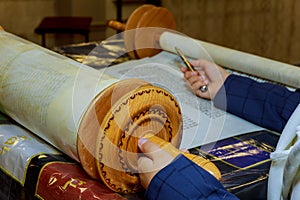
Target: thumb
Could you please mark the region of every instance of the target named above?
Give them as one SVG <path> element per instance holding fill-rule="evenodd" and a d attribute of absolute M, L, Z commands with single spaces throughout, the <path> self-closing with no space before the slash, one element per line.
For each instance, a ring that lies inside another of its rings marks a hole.
<path fill-rule="evenodd" d="M 142 152 L 144 155 L 139 158 L 138 165 L 141 164 L 143 164 L 144 170 L 143 170 L 145 173 L 145 169 L 148 170 L 151 168 L 153 172 L 153 170 L 157 170 L 162 168 L 172 161 L 174 158 L 173 156 L 159 147 L 160 146 L 151 141 L 145 138 L 140 138 L 138 142 L 139 147 Z M 144 166 L 144 164 L 148 164 L 148 166 Z"/>
<path fill-rule="evenodd" d="M 154 159 L 154 155 L 152 155 L 156 152 L 161 151 L 161 148 L 159 146 L 145 138 L 140 138 L 138 141 L 138 145 L 140 149 L 146 156 L 152 160 Z"/>
<path fill-rule="evenodd" d="M 159 150 L 159 147 L 152 142 L 145 138 L 140 138 L 138 141 L 138 145 L 141 151 L 144 155 L 145 156 L 140 156 L 138 159 L 138 164 L 137 162 L 138 167 L 138 171 L 141 173 L 146 173 L 155 170 L 154 163 L 154 159 L 155 159 L 152 153 L 150 153 L 154 151 L 154 152 Z"/>
<path fill-rule="evenodd" d="M 137 163 L 137 168 L 139 173 L 144 173 L 153 172 L 155 169 L 153 161 L 149 158 L 145 156 L 142 156 L 138 158 Z"/>
<path fill-rule="evenodd" d="M 138 145 L 140 149 L 144 155 L 139 157 L 137 163 L 138 170 L 140 173 L 139 177 L 140 176 L 141 183 L 145 189 L 146 188 L 147 188 L 150 182 L 157 172 L 173 160 L 173 157 L 168 153 L 162 150 L 159 146 L 145 138 L 140 138 L 138 141 Z"/>

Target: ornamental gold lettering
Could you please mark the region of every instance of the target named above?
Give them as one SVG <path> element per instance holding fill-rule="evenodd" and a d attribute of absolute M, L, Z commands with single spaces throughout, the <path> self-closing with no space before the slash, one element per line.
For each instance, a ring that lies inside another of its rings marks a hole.
<path fill-rule="evenodd" d="M 25 136 L 15 136 L 8 138 L 4 143 L 4 144 L 1 149 L 0 154 L 0 155 L 4 155 L 4 153 L 10 151 L 10 150 L 12 146 L 17 144 L 20 140 L 27 140 L 27 137 Z"/>
<path fill-rule="evenodd" d="M 17 142 L 18 138 L 15 136 L 10 138 L 3 144 L 5 144 L 11 146 L 15 144 Z"/>
<path fill-rule="evenodd" d="M 29 139 L 25 136 L 19 136 L 21 140 L 26 140 Z"/>
<path fill-rule="evenodd" d="M 74 188 L 78 188 L 77 187 L 82 185 L 86 183 L 85 182 L 78 179 L 73 179 L 72 177 L 72 179 L 66 182 L 62 188 L 64 190 L 66 190 L 69 186 Z"/>
<path fill-rule="evenodd" d="M 4 153 L 9 151 L 11 149 L 6 146 L 3 146 L 1 149 L 0 155 L 4 155 Z"/>

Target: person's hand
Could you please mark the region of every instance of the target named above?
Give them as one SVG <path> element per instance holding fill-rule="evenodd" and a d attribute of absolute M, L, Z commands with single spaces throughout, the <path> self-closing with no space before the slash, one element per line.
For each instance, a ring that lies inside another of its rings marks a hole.
<path fill-rule="evenodd" d="M 139 175 L 141 182 L 142 186 L 146 189 L 150 183 L 152 179 L 159 171 L 170 163 L 175 158 L 172 156 L 167 152 L 163 150 L 157 145 L 150 141 L 144 138 L 140 138 L 138 142 L 140 150 L 141 150 L 144 155 L 139 158 L 137 163 L 138 167 Z"/>
<path fill-rule="evenodd" d="M 194 93 L 198 96 L 208 99 L 214 99 L 215 96 L 219 90 L 222 86 L 225 80 L 229 75 L 229 73 L 225 70 L 219 66 L 214 63 L 202 59 L 198 59 L 190 62 L 194 67 L 198 71 L 189 71 L 184 67 L 181 68 L 181 70 L 184 74 L 184 76 L 190 85 Z M 200 87 L 204 85 L 207 85 L 208 89 L 205 93 L 200 91 Z"/>

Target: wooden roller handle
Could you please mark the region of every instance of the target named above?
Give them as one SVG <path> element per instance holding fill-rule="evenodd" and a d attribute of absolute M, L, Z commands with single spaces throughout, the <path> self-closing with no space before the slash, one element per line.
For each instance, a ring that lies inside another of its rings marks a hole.
<path fill-rule="evenodd" d="M 183 152 L 176 148 L 170 143 L 152 134 L 147 134 L 143 137 L 146 138 L 150 141 L 156 144 L 161 148 L 169 153 L 174 157 L 179 156 L 177 155 L 182 154 L 207 171 L 213 175 L 216 179 L 220 180 L 221 178 L 221 174 L 219 170 L 215 164 L 208 160 L 196 155 Z"/>
<path fill-rule="evenodd" d="M 3 30 L 4 30 L 2 26 L 0 24 L 0 31 Z"/>
<path fill-rule="evenodd" d="M 125 31 L 126 24 L 113 20 L 111 20 L 108 22 L 108 26 L 113 29 L 119 31 Z"/>

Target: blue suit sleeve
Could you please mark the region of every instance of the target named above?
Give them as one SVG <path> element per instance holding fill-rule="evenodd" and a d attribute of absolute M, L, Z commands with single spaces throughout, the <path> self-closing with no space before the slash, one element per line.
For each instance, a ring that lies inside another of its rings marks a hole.
<path fill-rule="evenodd" d="M 152 180 L 145 194 L 145 198 L 149 200 L 163 200 L 167 199 L 186 200 L 200 199 L 219 200 L 237 200 L 238 198 L 232 194 L 227 191 L 218 180 L 209 173 L 182 155 L 179 155 L 174 161 L 164 168 L 157 173 Z"/>
<path fill-rule="evenodd" d="M 282 86 L 270 83 L 264 83 L 258 82 L 249 78 L 235 75 L 230 75 L 226 80 L 223 88 L 219 90 L 214 100 L 214 105 L 219 108 L 245 119 L 253 123 L 274 131 L 281 132 L 293 112 L 300 102 L 300 94 L 299 90 L 295 91 L 291 91 Z"/>

